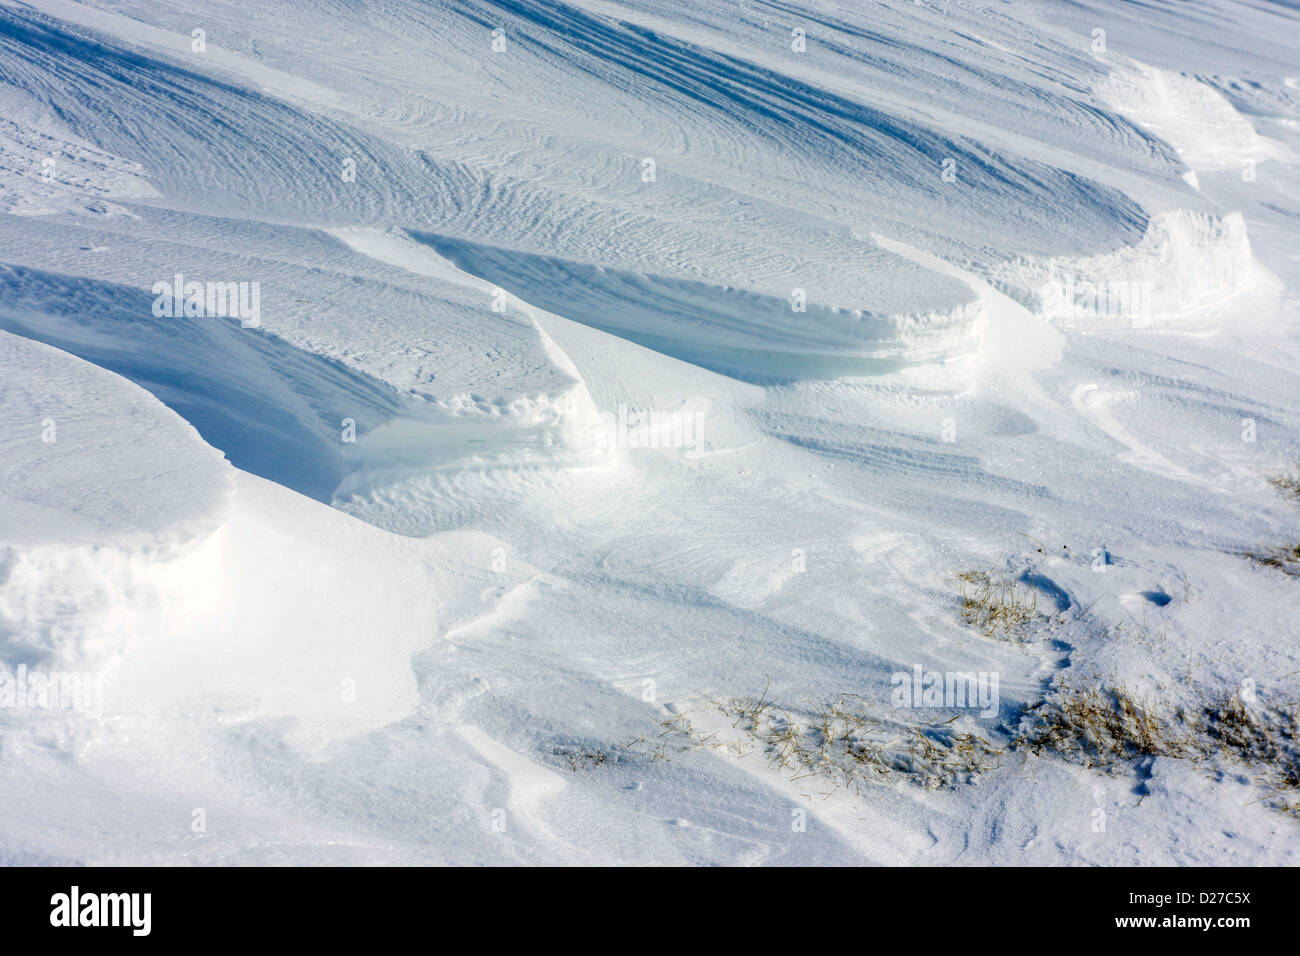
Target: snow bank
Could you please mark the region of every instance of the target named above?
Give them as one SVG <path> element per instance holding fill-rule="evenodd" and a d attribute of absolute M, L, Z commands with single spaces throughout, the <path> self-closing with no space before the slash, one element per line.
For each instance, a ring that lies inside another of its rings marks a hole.
<path fill-rule="evenodd" d="M 526 578 L 529 569 L 516 563 L 509 573 L 493 570 L 493 557 L 509 550 L 487 534 L 463 533 L 422 540 L 400 538 L 270 482 L 237 472 L 178 415 L 127 380 L 43 344 L 0 332 L 0 565 L 0 665 L 7 673 L 81 673 L 107 682 L 102 716 L 108 720 L 187 706 L 206 712 L 293 719 L 296 735 L 317 740 L 354 734 L 410 714 L 420 703 L 411 658 L 431 646 L 442 629 L 492 610 L 496 597 Z M 1 714 L 7 723 L 49 713 L 10 706 Z"/>
<path fill-rule="evenodd" d="M 101 669 L 141 642 L 164 637 L 213 597 L 213 534 L 225 518 L 233 492 L 233 472 L 220 454 L 204 444 L 191 426 L 149 394 L 114 375 L 37 342 L 0 332 L 0 381 L 4 382 L 0 425 L 0 664 Z"/>
<path fill-rule="evenodd" d="M 792 774 L 708 737 L 719 703 L 762 693 L 782 708 L 852 697 L 884 708 L 885 726 L 940 729 L 950 713 L 893 711 L 892 673 L 997 674 L 998 716 L 958 713 L 958 724 L 1003 749 L 1055 678 L 1096 668 L 1152 695 L 1239 688 L 1263 699 L 1293 692 L 1297 648 L 1277 634 L 1295 582 L 1240 557 L 1251 544 L 1287 540 L 1289 515 L 1263 476 L 1295 461 L 1295 170 L 1280 158 L 1252 185 L 1232 174 L 1231 158 L 1256 140 L 1179 71 L 1239 76 L 1264 106 L 1295 70 L 1293 13 L 1210 1 L 1189 11 L 1089 1 L 999 5 L 717 4 L 693 0 L 390 0 L 382 4 L 199 4 L 196 0 L 0 3 L 0 159 L 10 215 L 0 215 L 0 330 L 0 366 L 0 661 L 7 669 L 85 669 L 107 685 L 99 721 L 13 708 L 0 715 L 0 862 L 830 864 L 1295 862 L 1300 842 L 1236 770 L 1209 780 L 1142 760 L 1109 776 L 1046 755 L 937 790 L 906 772 L 850 788 Z M 154 316 L 150 287 L 180 272 L 199 281 L 260 282 L 262 325 Z M 1012 641 L 969 627 L 958 574 L 988 568 L 1035 597 L 1039 619 Z M 1233 302 L 1212 335 L 1070 334 L 1161 312 L 1168 320 L 1249 284 L 1252 248 L 1287 287 Z M 635 440 L 623 412 L 704 416 L 704 448 Z M 1112 44 L 1174 73 L 1152 78 L 1088 42 L 1100 21 Z M 63 186 L 40 178 L 47 149 L 69 176 Z M 1200 114 L 1228 132 L 1221 156 Z M 192 831 L 190 808 L 207 808 L 210 830 Z M 1203 196 L 1179 178 L 1202 169 Z"/>

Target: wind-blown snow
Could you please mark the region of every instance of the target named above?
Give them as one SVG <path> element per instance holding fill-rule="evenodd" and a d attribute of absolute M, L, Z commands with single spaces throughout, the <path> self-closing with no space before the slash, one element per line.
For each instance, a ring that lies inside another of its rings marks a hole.
<path fill-rule="evenodd" d="M 1040 756 L 938 790 L 897 778 L 854 791 L 773 768 L 715 703 L 764 692 L 789 709 L 856 694 L 901 728 L 953 712 L 893 710 L 891 676 L 914 668 L 999 675 L 994 717 L 962 712 L 956 726 L 1008 747 L 1024 714 L 1061 674 L 1107 674 L 1173 707 L 1198 691 L 1247 688 L 1274 703 L 1296 696 L 1295 581 L 1239 554 L 1292 533 L 1294 513 L 1265 479 L 1299 458 L 1300 16 L 1267 2 L 983 4 L 836 0 L 392 0 L 388 2 L 0 1 L 0 396 L 0 666 L 103 680 L 95 714 L 44 707 L 0 707 L 0 861 L 55 863 L 1295 863 L 1300 839 L 1242 768 L 1153 757 L 1111 774 Z M 995 639 L 961 623 L 959 571 L 993 569 L 1033 593 L 1049 622 L 1022 640 Z M 159 314 L 157 284 L 258 283 L 257 318 Z"/>

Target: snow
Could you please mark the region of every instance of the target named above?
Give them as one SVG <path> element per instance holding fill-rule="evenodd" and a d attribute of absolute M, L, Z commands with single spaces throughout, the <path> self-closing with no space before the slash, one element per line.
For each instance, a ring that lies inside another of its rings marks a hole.
<path fill-rule="evenodd" d="M 96 707 L 0 707 L 0 863 L 395 864 L 1295 864 L 1299 833 L 1251 770 L 1222 752 L 1200 764 L 1158 755 L 1106 771 L 1047 754 L 1007 753 L 998 767 L 941 785 L 904 772 L 854 788 L 772 763 L 728 702 L 765 695 L 806 723 L 825 702 L 860 700 L 892 733 L 943 720 L 1004 750 L 1056 678 L 1097 674 L 1173 708 L 1225 690 L 1279 705 L 1297 696 L 1296 581 L 1240 552 L 1294 541 L 1295 510 L 1266 480 L 1300 459 L 1300 106 L 1296 11 L 1263 2 L 1166 4 L 636 0 L 310 4 L 221 0 L 0 0 L 0 673 L 78 674 L 104 691 Z M 891 708 L 892 676 L 914 670 L 998 675 L 996 714 Z M 988 571 L 1034 594 L 1041 618 L 1019 638 L 986 634 L 961 620 L 961 571 Z M 258 283 L 261 318 L 156 315 L 154 286 L 179 274 L 199 283 Z"/>

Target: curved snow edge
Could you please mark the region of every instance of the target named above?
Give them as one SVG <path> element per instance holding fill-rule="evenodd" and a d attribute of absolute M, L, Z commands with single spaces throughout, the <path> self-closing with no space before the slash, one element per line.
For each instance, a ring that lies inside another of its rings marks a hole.
<path fill-rule="evenodd" d="M 1222 216 L 1182 209 L 1152 215 L 1141 243 L 1108 254 L 1086 257 L 1023 258 L 989 269 L 991 281 L 1044 317 L 1064 325 L 1089 328 L 1110 326 L 1140 328 L 1153 324 L 1173 324 L 1195 310 L 1250 288 L 1254 280 L 1254 262 L 1243 216 L 1237 211 Z"/>

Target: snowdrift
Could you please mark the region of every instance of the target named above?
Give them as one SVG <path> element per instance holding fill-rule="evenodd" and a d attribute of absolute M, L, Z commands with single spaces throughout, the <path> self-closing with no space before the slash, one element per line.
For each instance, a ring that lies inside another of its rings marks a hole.
<path fill-rule="evenodd" d="M 0 863 L 1294 864 L 1300 841 L 1245 766 L 1213 753 L 1202 766 L 1152 752 L 1103 773 L 1049 752 L 1008 767 L 1028 714 L 1060 713 L 1064 684 L 1081 674 L 1122 675 L 1130 693 L 1187 709 L 1209 692 L 1258 714 L 1294 696 L 1293 579 L 1247 554 L 1290 533 L 1291 511 L 1267 476 L 1294 466 L 1300 435 L 1296 12 L 1278 4 L 949 3 L 650 0 L 396 0 L 314 4 L 173 0 L 0 0 L 0 670 L 38 697 L 0 697 Z M 976 709 L 894 703 L 898 674 L 974 675 L 996 696 Z M 855 741 L 815 739 L 848 719 L 848 700 L 897 746 L 878 776 L 843 775 Z M 980 596 L 1011 593 L 1021 631 L 981 627 Z M 256 291 L 256 317 L 206 305 L 228 289 Z M 58 689 L 74 678 L 95 694 L 61 707 Z M 203 294 L 178 310 L 158 307 L 192 282 Z"/>

